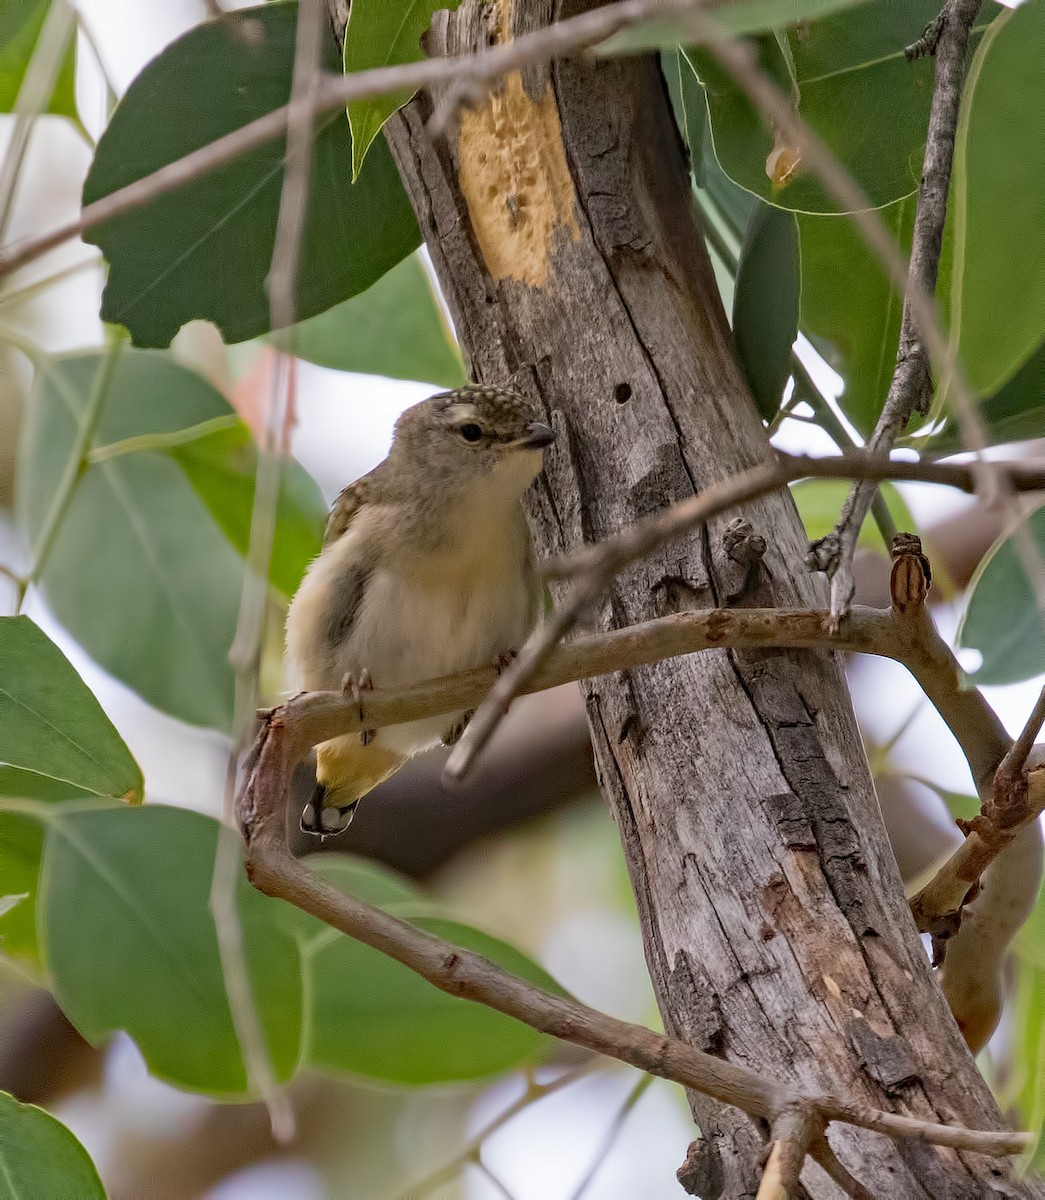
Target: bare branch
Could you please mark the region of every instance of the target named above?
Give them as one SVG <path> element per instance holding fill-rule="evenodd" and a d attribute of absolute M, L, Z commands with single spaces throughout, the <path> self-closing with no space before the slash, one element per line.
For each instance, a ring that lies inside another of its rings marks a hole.
<path fill-rule="evenodd" d="M 874 1196 L 857 1180 L 853 1177 L 836 1156 L 825 1135 L 821 1133 L 813 1142 L 810 1148 L 810 1155 L 823 1169 L 850 1200 L 875 1200 Z"/>
<path fill-rule="evenodd" d="M 782 1111 L 774 1122 L 768 1156 L 755 1200 L 794 1200 L 798 1196 L 799 1180 L 806 1157 L 815 1138 L 823 1132 L 823 1125 L 817 1118 L 816 1113 L 808 1107 L 798 1106 Z"/>
<path fill-rule="evenodd" d="M 691 10 L 696 0 L 623 0 L 553 24 L 505 44 L 490 47 L 482 53 L 432 59 L 345 75 L 321 74 L 308 106 L 312 116 L 342 108 L 350 101 L 406 90 L 444 85 L 481 89 L 509 72 L 577 52 L 653 15 L 663 15 Z M 85 207 L 78 217 L 44 235 L 0 250 L 0 279 L 67 240 L 187 184 L 286 132 L 291 113 L 289 104 L 263 116 Z M 230 13 L 225 20 L 241 19 Z"/>
<path fill-rule="evenodd" d="M 888 453 L 914 413 L 926 415 L 933 390 L 929 356 L 912 311 L 913 296 L 931 297 L 935 293 L 957 126 L 971 29 L 983 0 L 949 0 L 927 33 L 932 49 L 921 40 L 908 50 L 908 56 L 935 51 L 935 80 L 913 234 L 909 273 L 905 289 L 896 368 L 868 447 L 874 453 Z M 833 532 L 811 544 L 810 560 L 815 569 L 825 570 L 831 579 L 831 611 L 836 618 L 850 605 L 855 589 L 853 562 L 859 532 L 877 492 L 876 484 L 862 480 L 850 491 Z M 979 431 L 966 429 L 978 438 Z"/>
<path fill-rule="evenodd" d="M 256 764 L 239 795 L 238 811 L 244 833 L 247 871 L 254 885 L 267 894 L 283 898 L 344 933 L 388 955 L 449 994 L 483 1003 L 551 1036 L 609 1056 L 657 1076 L 667 1078 L 756 1116 L 772 1120 L 787 1107 L 809 1106 L 823 1122 L 840 1121 L 885 1133 L 988 1154 L 1018 1154 L 1031 1143 L 1029 1134 L 959 1129 L 885 1112 L 829 1096 L 810 1097 L 759 1072 L 732 1064 L 647 1028 L 613 1018 L 566 997 L 551 994 L 507 972 L 476 953 L 443 941 L 400 919 L 333 888 L 290 854 L 284 837 L 283 800 L 290 773 L 306 747 L 302 732 L 287 710 L 270 714 L 261 732 Z"/>
<path fill-rule="evenodd" d="M 711 519 L 717 514 L 806 477 L 917 479 L 947 484 L 972 492 L 977 484 L 974 466 L 946 463 L 905 463 L 855 454 L 816 459 L 779 454 L 773 459 L 707 487 L 699 494 L 647 518 L 605 541 L 550 565 L 556 576 L 579 576 L 570 596 L 533 636 L 510 667 L 497 679 L 447 762 L 444 778 L 450 785 L 464 777 L 475 758 L 489 740 L 514 697 L 526 691 L 555 646 L 571 631 L 584 611 L 606 590 L 616 575 L 633 562 Z M 1001 464 L 1016 487 L 1040 488 L 1045 481 L 1045 468 L 1013 463 Z"/>

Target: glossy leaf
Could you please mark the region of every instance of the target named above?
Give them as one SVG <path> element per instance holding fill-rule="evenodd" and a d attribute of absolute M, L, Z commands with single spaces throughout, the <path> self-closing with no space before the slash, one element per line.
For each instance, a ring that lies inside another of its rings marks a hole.
<path fill-rule="evenodd" d="M 83 792 L 140 802 L 143 788 L 142 773 L 114 726 L 63 653 L 28 616 L 0 617 L 0 762 L 59 780 Z"/>
<path fill-rule="evenodd" d="M 1045 622 L 1037 604 L 1034 589 L 1012 538 L 1004 537 L 998 540 L 981 562 L 969 586 L 969 600 L 958 631 L 957 640 L 960 647 L 979 650 L 983 656 L 981 667 L 970 677 L 976 685 L 1005 684 L 1030 678 L 1045 671 Z M 1030 516 L 1026 524 L 1040 556 L 1045 556 L 1045 507 Z"/>
<path fill-rule="evenodd" d="M 720 6 L 709 6 L 700 14 L 704 21 L 698 23 L 684 14 L 668 17 L 657 17 L 616 34 L 598 47 L 599 54 L 623 54 L 670 47 L 693 40 L 694 29 L 707 27 L 710 33 L 726 37 L 767 32 L 801 22 L 815 21 L 832 14 L 864 4 L 867 0 L 733 0 Z"/>
<path fill-rule="evenodd" d="M 460 355 L 418 254 L 403 260 L 363 293 L 287 330 L 271 334 L 272 342 L 306 360 L 334 369 L 429 382 L 448 387 L 460 386 L 466 379 Z"/>
<path fill-rule="evenodd" d="M 798 224 L 802 273 L 800 324 L 805 335 L 814 337 L 831 366 L 841 374 L 846 384 L 839 403 L 849 421 L 865 435 L 872 430 L 883 405 L 895 366 L 903 301 L 849 220 L 842 217 L 799 215 Z M 912 195 L 880 211 L 884 222 L 906 251 L 910 245 L 916 199 Z"/>
<path fill-rule="evenodd" d="M 805 480 L 793 486 L 791 490 L 810 541 L 825 537 L 835 526 L 850 487 L 848 482 L 840 480 Z M 894 485 L 885 482 L 880 489 L 897 530 L 917 531 L 917 526 L 907 505 Z M 858 546 L 879 552 L 888 551 L 876 523 L 869 517 L 862 525 L 858 539 Z"/>
<path fill-rule="evenodd" d="M 541 1034 L 485 1006 L 447 995 L 392 959 L 357 942 L 323 932 L 305 949 L 313 1008 L 310 1036 L 305 1052 L 306 1061 L 324 1069 L 354 1073 L 397 1083 L 419 1085 L 484 1077 L 538 1058 L 546 1042 Z M 561 992 L 554 980 L 523 954 L 497 939 L 463 924 L 438 918 L 420 918 L 416 923 L 433 934 L 475 951 L 548 990 Z"/>
<path fill-rule="evenodd" d="M 233 674 L 226 657 L 234 634 L 243 574 L 242 561 L 202 505 L 180 467 L 163 454 L 126 453 L 91 466 L 78 485 L 61 525 L 42 580 L 49 605 L 59 620 L 98 663 L 162 710 L 192 723 L 230 729 L 233 709 Z M 231 413 L 223 397 L 201 378 L 160 354 L 127 351 L 119 358 L 94 440 L 99 446 L 130 437 L 164 435 Z M 20 448 L 19 507 L 33 540 L 37 539 L 72 446 L 81 414 L 102 355 L 90 353 L 53 360 L 37 385 Z"/>
<path fill-rule="evenodd" d="M 0 7 L 0 112 L 12 112 L 23 80 L 51 6 L 50 0 L 5 0 Z M 78 119 L 75 94 L 76 40 L 75 26 L 47 107 L 49 113 Z"/>
<path fill-rule="evenodd" d="M 767 34 L 757 40 L 761 64 L 785 91 L 797 93 L 799 113 L 851 171 L 874 205 L 885 205 L 917 190 L 931 95 L 933 71 L 931 58 L 907 63 L 903 51 L 938 13 L 937 0 L 912 0 L 900 5 L 891 0 L 872 0 L 849 11 L 837 13 L 788 30 L 777 38 Z M 838 212 L 838 205 L 826 195 L 811 170 L 784 171 L 770 161 L 775 139 L 745 95 L 699 46 L 688 52 L 708 92 L 715 149 L 721 165 L 735 182 L 777 205 L 801 212 Z"/>
<path fill-rule="evenodd" d="M 1045 154 L 1041 153 L 1042 57 L 1045 46 L 1045 4 L 1032 0 L 1013 10 L 1004 10 L 984 36 L 970 64 L 959 125 L 948 215 L 954 258 L 950 274 L 949 306 L 952 336 L 956 338 L 961 359 L 973 387 L 986 396 L 999 390 L 1039 346 L 1045 327 L 1045 214 L 1041 201 L 1045 190 Z"/>
<path fill-rule="evenodd" d="M 285 140 L 277 139 L 131 212 L 97 226 L 85 236 L 100 247 L 111 266 L 101 308 L 104 319 L 127 326 L 137 346 L 166 346 L 183 323 L 197 317 L 215 321 L 228 341 L 241 341 L 271 328 L 265 281 L 270 270 L 284 170 Z M 233 13 L 196 27 L 165 49 L 133 82 L 100 140 L 84 189 L 84 203 L 95 201 L 286 103 L 290 91 L 296 19 L 295 4 L 277 3 Z M 318 120 L 297 287 L 296 313 L 307 318 L 364 290 L 420 244 L 418 227 L 386 146 L 375 146 L 357 185 L 351 183 L 351 138 L 345 113 L 334 112 Z M 326 44 L 325 67 L 340 71 L 340 56 L 331 34 Z"/>
<path fill-rule="evenodd" d="M 1027 361 L 993 396 L 981 402 L 978 413 L 986 426 L 991 444 L 995 445 L 1041 437 L 1045 427 L 1045 342 Z M 953 418 L 931 442 L 933 453 L 953 452 L 962 448 L 960 429 Z"/>
<path fill-rule="evenodd" d="M 791 367 L 791 349 L 797 336 L 801 283 L 797 226 L 793 213 L 760 204 L 750 220 L 741 252 L 735 286 L 732 324 L 734 345 L 760 415 L 767 420 L 772 419 L 780 405 Z"/>
<path fill-rule="evenodd" d="M 19 964 L 21 968 L 43 982 L 36 923 L 36 898 L 43 851 L 43 829 L 40 818 L 32 812 L 32 806 L 24 806 L 24 798 L 56 802 L 82 797 L 82 793 L 73 786 L 35 773 L 0 766 L 0 883 L 5 891 L 25 894 L 28 899 L 0 916 L 0 955 Z"/>
<path fill-rule="evenodd" d="M 96 1043 L 115 1030 L 125 1029 L 138 1045 L 152 1073 L 176 1085 L 216 1095 L 241 1096 L 247 1093 L 247 1078 L 229 1008 L 209 897 L 218 835 L 236 839 L 238 834 L 199 814 L 185 810 L 150 805 L 140 809 L 58 807 L 48 819 L 38 918 L 54 994 L 66 1015 L 87 1039 Z M 254 1000 L 277 1078 L 287 1079 L 297 1063 L 302 1014 L 301 973 L 296 940 L 277 918 L 282 903 L 263 896 L 246 881 L 237 852 L 237 897 Z"/>
<path fill-rule="evenodd" d="M 346 74 L 374 68 L 395 66 L 422 60 L 421 38 L 430 25 L 433 13 L 440 9 L 454 10 L 460 0 L 353 0 L 345 36 L 343 61 Z M 353 139 L 352 154 L 353 179 L 357 178 L 368 151 L 387 119 L 411 98 L 414 89 L 405 88 L 383 95 L 349 102 L 348 115 Z"/>
<path fill-rule="evenodd" d="M 195 492 L 234 547 L 245 556 L 248 550 L 252 517 L 257 456 L 252 436 L 244 423 L 231 417 L 228 421 L 211 423 L 199 437 L 173 442 L 163 449 L 185 472 Z M 310 561 L 319 552 L 327 509 L 317 485 L 296 461 L 287 459 L 283 468 L 268 579 L 287 599 L 294 594 Z"/>
<path fill-rule="evenodd" d="M 83 1146 L 63 1124 L 38 1107 L 21 1103 L 5 1092 L 0 1092 L 0 1200 L 42 1200 L 46 1197 L 65 1197 L 77 1200 L 105 1200 L 105 1192 L 95 1167 Z"/>

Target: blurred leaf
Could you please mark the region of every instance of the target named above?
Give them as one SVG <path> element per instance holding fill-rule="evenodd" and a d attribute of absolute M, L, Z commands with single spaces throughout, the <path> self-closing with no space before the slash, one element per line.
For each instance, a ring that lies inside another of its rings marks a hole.
<path fill-rule="evenodd" d="M 164 455 L 124 454 L 91 466 L 79 483 L 59 530 L 42 581 L 54 614 L 99 664 L 162 710 L 189 722 L 229 730 L 233 711 L 233 674 L 226 657 L 234 634 L 243 573 L 242 562 L 200 502 L 181 469 Z M 213 387 L 163 354 L 124 351 L 117 364 L 96 434 L 96 443 L 109 444 L 129 437 L 170 433 L 231 413 L 227 402 Z M 80 416 L 102 355 L 98 352 L 58 358 L 40 373 L 23 434 L 18 470 L 19 508 L 35 542 L 73 445 Z"/>
<path fill-rule="evenodd" d="M 797 335 L 801 285 L 797 226 L 794 214 L 766 205 L 759 205 L 749 223 L 741 252 L 736 279 L 732 321 L 734 345 L 760 415 L 770 421 L 780 406 L 785 385 L 790 377 L 791 349 Z"/>
<path fill-rule="evenodd" d="M 820 19 L 829 15 L 867 2 L 867 0 L 731 0 L 719 6 L 706 6 L 701 13 L 713 30 L 726 37 L 765 32 L 801 22 Z M 669 47 L 692 40 L 695 27 L 701 23 L 681 13 L 676 16 L 654 18 L 616 34 L 598 46 L 599 54 L 625 54 Z"/>
<path fill-rule="evenodd" d="M 1043 343 L 1015 374 L 992 396 L 980 403 L 979 413 L 986 426 L 991 444 L 995 445 L 1041 437 L 1045 427 L 1045 343 Z M 961 430 L 956 421 L 951 418 L 940 433 L 932 438 L 931 446 L 934 453 L 954 452 L 962 448 Z"/>
<path fill-rule="evenodd" d="M 805 480 L 796 484 L 790 489 L 805 527 L 807 536 L 811 541 L 825 536 L 834 528 L 851 485 L 845 480 Z M 896 487 L 886 481 L 880 489 L 897 530 L 915 531 L 917 526 L 909 509 Z M 878 552 L 889 551 L 874 520 L 869 517 L 862 525 L 858 539 L 858 546 Z"/>
<path fill-rule="evenodd" d="M 1041 343 L 1045 310 L 1045 214 L 1041 205 L 1045 187 L 1045 154 L 1041 154 L 1042 94 L 1042 61 L 1045 48 L 1045 4 L 1032 0 L 1013 10 L 1003 10 L 984 36 L 971 61 L 960 116 L 948 213 L 954 257 L 950 275 L 949 303 L 952 335 L 973 388 L 984 394 L 996 393 Z"/>
<path fill-rule="evenodd" d="M 59 780 L 83 792 L 141 802 L 144 778 L 132 755 L 95 698 L 61 651 L 27 616 L 0 617 L 0 762 Z"/>
<path fill-rule="evenodd" d="M 1016 979 L 1015 1000 L 1010 1016 L 1012 1045 L 1009 1057 L 1013 1076 L 1011 1092 L 1021 1112 L 1019 1127 L 1033 1131 L 1039 1138 L 1030 1156 L 1029 1168 L 1039 1171 L 1045 1168 L 1045 888 L 1041 888 L 1030 916 L 1017 935 L 1015 946 Z"/>
<path fill-rule="evenodd" d="M 666 80 L 677 126 L 689 150 L 695 179 L 701 185 L 701 159 L 707 122 L 707 107 L 704 92 L 687 58 L 678 49 L 667 49 L 661 52 L 662 70 Z"/>
<path fill-rule="evenodd" d="M 802 279 L 800 325 L 803 333 L 816 337 L 830 365 L 842 375 L 845 385 L 839 404 L 849 421 L 865 435 L 872 430 L 883 405 L 895 366 L 903 302 L 849 220 L 839 216 L 798 216 Z M 880 211 L 880 216 L 906 253 L 910 247 L 916 200 L 912 195 Z M 826 340 L 835 350 L 834 355 L 822 342 Z"/>
<path fill-rule="evenodd" d="M 200 500 L 236 549 L 245 557 L 249 545 L 258 454 L 251 433 L 243 422 L 232 418 L 227 422 L 213 423 L 198 437 L 169 443 L 162 449 L 182 467 Z M 286 599 L 293 596 L 311 560 L 319 553 L 327 508 L 315 482 L 295 460 L 287 459 L 283 464 L 275 530 L 268 579 Z"/>
<path fill-rule="evenodd" d="M 135 1040 L 152 1073 L 180 1087 L 227 1097 L 245 1095 L 247 1078 L 228 1003 L 209 898 L 218 835 L 238 840 L 237 833 L 198 813 L 151 804 L 141 809 L 57 808 L 49 815 L 39 905 L 40 930 L 54 995 L 71 1022 L 93 1043 L 122 1028 Z M 297 1064 L 302 1014 L 301 968 L 296 939 L 277 919 L 282 902 L 263 896 L 246 881 L 237 852 L 237 896 L 253 997 L 277 1078 L 287 1079 Z M 104 968 L 100 969 L 99 949 L 105 947 Z"/>
<path fill-rule="evenodd" d="M 782 55 L 780 41 L 767 35 L 757 41 L 762 66 L 786 90 L 798 90 L 798 111 L 853 174 L 876 207 L 912 194 L 917 188 L 931 96 L 933 65 L 929 58 L 907 63 L 903 51 L 938 13 L 938 0 L 911 0 L 901 5 L 892 0 L 874 0 L 787 31 L 782 40 L 791 53 Z M 767 172 L 767 160 L 774 149 L 774 137 L 743 92 L 700 47 L 687 51 L 708 91 L 714 143 L 720 163 L 733 180 L 770 202 L 802 213 L 838 212 L 838 205 L 826 195 L 811 171 L 801 168 L 774 182 Z"/>
<path fill-rule="evenodd" d="M 271 334 L 273 343 L 305 360 L 334 369 L 429 382 L 448 387 L 460 386 L 466 378 L 456 346 L 418 255 L 403 259 L 365 292 L 287 330 Z"/>
<path fill-rule="evenodd" d="M 27 771 L 0 766 L 0 878 L 6 891 L 28 894 L 29 900 L 0 916 L 0 954 L 16 962 L 43 984 L 43 973 L 36 928 L 36 899 L 43 848 L 43 828 L 39 819 L 30 812 L 18 811 L 17 804 L 5 803 L 6 798 L 25 798 L 56 802 L 82 797 L 83 793 L 73 785 Z"/>
<path fill-rule="evenodd" d="M 271 262 L 283 177 L 285 139 L 277 139 L 133 211 L 96 227 L 85 236 L 102 250 L 111 267 L 101 309 L 105 320 L 126 325 L 137 345 L 166 346 L 182 324 L 196 317 L 215 321 L 228 341 L 244 340 L 270 329 L 269 300 L 264 286 Z M 275 3 L 229 14 L 191 29 L 144 68 L 122 99 L 100 141 L 83 191 L 87 205 L 285 104 L 290 92 L 297 5 Z M 306 318 L 366 289 L 419 244 L 417 225 L 391 157 L 383 143 L 368 156 L 367 170 L 355 187 L 351 181 L 351 137 L 343 111 L 320 118 L 317 127 L 295 307 Z M 325 68 L 340 72 L 340 56 L 332 35 L 326 43 Z"/>
<path fill-rule="evenodd" d="M 1045 619 L 1039 611 L 1034 590 L 1011 536 L 1000 538 L 982 560 L 968 587 L 968 602 L 957 633 L 957 644 L 962 648 L 979 650 L 984 657 L 981 666 L 970 678 L 978 686 L 1013 683 L 1032 677 L 1045 671 Z M 1045 556 L 1045 508 L 1041 508 L 1027 519 L 1026 525 L 1038 549 L 1038 556 Z"/>
<path fill-rule="evenodd" d="M 30 62 L 51 5 L 51 0 L 4 0 L 0 10 L 0 112 L 12 112 L 27 68 Z M 61 66 L 46 111 L 79 121 L 75 96 L 76 37 L 75 28 Z"/>
<path fill-rule="evenodd" d="M 483 1005 L 449 996 L 392 959 L 353 940 L 323 932 L 305 950 L 312 1009 L 311 1035 L 305 1050 L 306 1062 L 325 1069 L 355 1073 L 396 1083 L 417 1085 L 481 1078 L 538 1058 L 547 1040 L 536 1031 Z M 440 918 L 424 917 L 414 922 L 429 932 L 477 952 L 543 988 L 563 994 L 554 980 L 522 953 L 503 942 L 466 925 Z"/>
<path fill-rule="evenodd" d="M 420 40 L 430 25 L 433 13 L 440 9 L 455 10 L 461 0 L 353 0 L 345 36 L 343 62 L 345 74 L 381 67 L 388 67 L 419 61 L 424 57 Z M 388 118 L 411 98 L 415 89 L 403 88 L 387 94 L 349 102 L 348 115 L 352 133 L 352 159 L 353 181 L 357 178 L 368 150 Z"/>
<path fill-rule="evenodd" d="M 189 811 L 152 805 L 137 810 L 94 803 L 40 810 L 47 832 L 38 903 L 40 937 L 53 991 L 63 1010 L 85 1037 L 96 1042 L 115 1029 L 125 1029 L 140 1047 L 151 1072 L 179 1086 L 225 1097 L 243 1095 L 247 1085 L 226 996 L 209 897 L 217 837 L 236 837 L 213 820 Z M 403 1083 L 422 1083 L 482 1077 L 536 1057 L 547 1042 L 536 1032 L 487 1008 L 445 995 L 395 961 L 344 936 L 301 911 L 262 895 L 249 886 L 237 860 L 237 896 L 255 1004 L 280 1080 L 288 1077 L 299 1064 L 299 1040 L 308 1041 L 304 1059 L 310 1065 Z M 413 888 L 378 866 L 347 858 L 322 856 L 312 869 L 349 895 L 417 912 L 423 901 Z M 497 939 L 454 922 L 422 914 L 416 923 L 435 934 L 474 949 L 546 988 L 562 993 L 551 978 L 521 953 Z M 105 970 L 98 970 L 99 946 L 106 947 Z"/>
<path fill-rule="evenodd" d="M 43 1200 L 47 1197 L 81 1200 L 105 1200 L 105 1192 L 93 1163 L 82 1145 L 64 1125 L 38 1107 L 21 1103 L 5 1092 L 0 1092 L 0 1200 Z"/>

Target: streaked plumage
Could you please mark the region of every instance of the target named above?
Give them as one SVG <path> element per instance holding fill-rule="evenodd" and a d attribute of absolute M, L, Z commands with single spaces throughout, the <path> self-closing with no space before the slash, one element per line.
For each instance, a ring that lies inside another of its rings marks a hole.
<path fill-rule="evenodd" d="M 343 490 L 328 519 L 322 552 L 309 569 L 287 613 L 286 659 L 290 685 L 305 690 L 341 688 L 344 678 L 368 672 L 375 686 L 394 688 L 498 660 L 519 648 L 539 617 L 541 592 L 520 498 L 541 467 L 542 452 L 553 436 L 530 401 L 502 388 L 471 387 L 437 395 L 406 411 L 398 420 L 391 453 L 377 468 Z M 412 757 L 456 733 L 466 714 L 459 713 L 334 739 L 317 748 L 317 799 L 302 824 L 316 832 L 331 832 L 346 826 L 356 801 Z"/>

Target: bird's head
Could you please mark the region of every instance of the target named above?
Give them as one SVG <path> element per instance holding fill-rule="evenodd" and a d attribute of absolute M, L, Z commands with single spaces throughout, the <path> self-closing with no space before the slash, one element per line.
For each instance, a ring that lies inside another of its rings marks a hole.
<path fill-rule="evenodd" d="M 554 434 L 533 402 L 517 393 L 496 386 L 469 385 L 431 397 L 403 412 L 396 425 L 391 457 L 401 465 L 421 469 L 429 479 L 448 487 L 476 485 L 515 499 L 521 496 L 541 468 L 543 450 L 554 441 Z"/>

